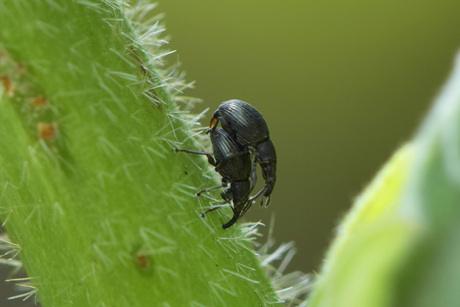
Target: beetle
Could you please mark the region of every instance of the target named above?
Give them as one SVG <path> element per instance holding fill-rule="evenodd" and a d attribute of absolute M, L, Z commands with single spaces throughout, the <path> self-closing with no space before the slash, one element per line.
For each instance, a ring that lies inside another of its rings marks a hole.
<path fill-rule="evenodd" d="M 220 122 L 222 128 L 239 144 L 245 149 L 255 153 L 251 177 L 252 181 L 251 192 L 255 185 L 257 178 L 257 173 L 256 168 L 257 162 L 261 167 L 263 176 L 265 180 L 265 186 L 254 196 L 249 200 L 251 201 L 263 194 L 261 201 L 261 206 L 263 206 L 263 198 L 266 197 L 265 207 L 270 204 L 270 196 L 274 188 L 276 180 L 276 174 L 277 158 L 275 148 L 270 138 L 270 134 L 267 123 L 259 111 L 248 103 L 236 99 L 232 99 L 222 103 L 214 113 L 210 123 L 210 130 L 215 130 Z"/>
<path fill-rule="evenodd" d="M 182 152 L 199 155 L 205 155 L 211 165 L 215 166 L 215 170 L 222 176 L 222 185 L 197 192 L 198 197 L 204 192 L 229 186 L 229 188 L 221 192 L 221 196 L 224 201 L 222 204 L 233 202 L 233 206 L 231 206 L 233 212 L 233 216 L 231 220 L 222 226 L 225 229 L 231 226 L 242 216 L 246 213 L 252 203 L 249 199 L 249 195 L 251 191 L 251 185 L 249 179 L 252 169 L 251 156 L 249 151 L 245 150 L 244 146 L 236 142 L 230 137 L 226 131 L 221 128 L 218 128 L 213 130 L 209 130 L 211 143 L 213 150 L 213 154 L 202 152 L 180 149 L 174 149 L 175 152 Z M 201 215 L 204 216 L 209 212 L 213 211 L 221 207 L 216 206 L 209 209 Z"/>

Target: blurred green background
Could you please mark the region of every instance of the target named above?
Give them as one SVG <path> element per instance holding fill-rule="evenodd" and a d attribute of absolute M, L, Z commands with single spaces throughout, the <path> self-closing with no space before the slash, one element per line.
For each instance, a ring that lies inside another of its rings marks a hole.
<path fill-rule="evenodd" d="M 171 37 L 170 48 L 178 51 L 168 59 L 178 58 L 187 74 L 187 80 L 196 80 L 196 88 L 184 94 L 204 99 L 204 103 L 195 108 L 196 113 L 211 108 L 202 124 L 207 125 L 213 112 L 222 101 L 237 98 L 253 104 L 267 119 L 278 156 L 278 179 L 270 208 L 262 210 L 255 205 L 246 215 L 246 220 L 269 223 L 271 214 L 275 213 L 275 237 L 278 243 L 295 240 L 299 251 L 288 270 L 318 271 L 325 251 L 334 234 L 334 229 L 355 198 L 399 145 L 409 140 L 416 130 L 450 71 L 453 59 L 460 46 L 460 0 L 423 1 L 317 1 L 294 0 L 288 1 L 244 0 L 228 1 L 197 0 L 193 1 L 159 1 L 159 11 L 165 12 L 167 32 Z"/>

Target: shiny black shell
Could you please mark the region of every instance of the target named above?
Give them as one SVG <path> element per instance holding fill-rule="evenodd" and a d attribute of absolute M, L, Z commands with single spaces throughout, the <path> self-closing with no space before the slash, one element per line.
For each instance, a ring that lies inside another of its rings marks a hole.
<path fill-rule="evenodd" d="M 218 128 L 210 131 L 210 137 L 213 149 L 213 153 L 216 161 L 216 171 L 221 174 L 223 178 L 227 179 L 229 182 L 242 181 L 247 181 L 252 171 L 252 166 L 250 153 L 240 144 L 236 143 L 222 128 Z"/>
<path fill-rule="evenodd" d="M 214 113 L 213 118 L 217 119 L 221 124 L 222 128 L 233 138 L 235 139 L 237 143 L 247 146 L 254 147 L 258 144 L 270 138 L 268 126 L 265 120 L 258 110 L 244 101 L 234 99 L 223 102 Z"/>

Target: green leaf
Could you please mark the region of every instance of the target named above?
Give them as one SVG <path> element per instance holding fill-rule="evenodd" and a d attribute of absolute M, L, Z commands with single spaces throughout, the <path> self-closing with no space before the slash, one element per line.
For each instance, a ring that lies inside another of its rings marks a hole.
<path fill-rule="evenodd" d="M 391 298 L 390 286 L 394 280 L 395 272 L 402 258 L 407 253 L 406 249 L 417 228 L 416 224 L 408 222 L 397 213 L 397 206 L 401 193 L 402 188 L 407 178 L 408 163 L 413 155 L 413 149 L 411 145 L 406 145 L 399 150 L 390 161 L 379 173 L 373 181 L 356 201 L 352 209 L 343 220 L 337 230 L 338 235 L 328 253 L 311 299 L 310 306 L 388 306 Z"/>
<path fill-rule="evenodd" d="M 311 306 L 458 306 L 460 295 L 457 289 L 460 282 L 460 186 L 460 71 L 459 58 L 452 76 L 411 144 L 400 149 L 358 199 L 338 229 L 338 235 L 328 253 L 310 302 Z"/>

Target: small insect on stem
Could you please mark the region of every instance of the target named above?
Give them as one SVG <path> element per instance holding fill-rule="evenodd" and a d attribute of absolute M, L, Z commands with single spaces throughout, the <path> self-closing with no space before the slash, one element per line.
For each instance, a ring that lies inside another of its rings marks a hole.
<path fill-rule="evenodd" d="M 250 151 L 255 153 L 251 176 L 252 185 L 251 190 L 255 187 L 257 179 L 257 174 L 256 165 L 259 164 L 262 170 L 262 174 L 265 180 L 265 186 L 250 200 L 254 200 L 258 197 L 263 194 L 261 201 L 261 207 L 264 203 L 262 198 L 266 197 L 265 206 L 268 206 L 270 202 L 270 196 L 274 188 L 276 180 L 276 172 L 277 158 L 275 148 L 271 140 L 267 123 L 259 111 L 249 104 L 240 100 L 233 99 L 223 102 L 214 113 L 210 123 L 210 129 L 215 130 L 220 122 L 222 127 L 236 142 L 242 146 L 244 151 Z"/>
<path fill-rule="evenodd" d="M 268 127 L 262 115 L 253 107 L 247 103 L 240 100 L 230 100 L 222 103 L 214 113 L 210 123 L 210 129 L 205 133 L 209 133 L 214 154 L 182 149 L 175 149 L 173 151 L 206 156 L 209 162 L 222 177 L 222 185 L 200 191 L 195 195 L 199 196 L 203 193 L 229 186 L 230 187 L 220 193 L 224 201 L 218 205 L 210 208 L 202 214 L 202 218 L 208 213 L 217 209 L 228 203 L 233 203 L 231 207 L 234 215 L 230 221 L 223 225 L 224 230 L 233 225 L 250 207 L 253 201 L 262 195 L 261 200 L 261 206 L 268 206 L 270 202 L 270 197 L 276 181 L 276 152 L 270 137 Z M 257 178 L 257 163 L 261 166 L 263 176 L 265 180 L 265 186 L 253 196 L 249 197 L 256 184 Z M 252 163 L 251 154 L 255 155 Z M 220 122 L 222 128 L 217 128 Z"/>

